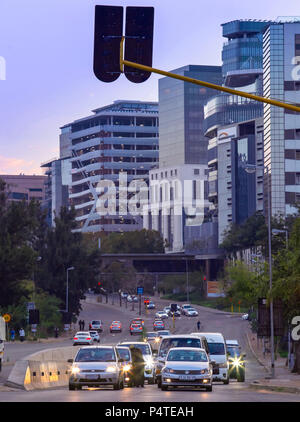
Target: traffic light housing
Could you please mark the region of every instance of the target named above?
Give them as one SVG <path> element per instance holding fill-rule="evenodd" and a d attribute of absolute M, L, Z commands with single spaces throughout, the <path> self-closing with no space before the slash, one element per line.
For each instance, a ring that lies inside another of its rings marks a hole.
<path fill-rule="evenodd" d="M 123 7 L 113 6 L 95 6 L 95 17 L 94 40 L 94 73 L 98 79 L 104 82 L 114 82 L 120 75 L 120 45 L 122 37 L 123 25 Z"/>
<path fill-rule="evenodd" d="M 120 65 L 120 54 L 121 42 L 123 34 L 123 7 L 115 6 L 95 6 L 95 13 L 94 44 L 94 72 L 96 77 L 103 82 L 112 82 L 119 78 L 121 72 Z M 148 66 L 152 66 L 153 39 L 154 7 L 126 7 L 125 47 L 125 52 L 124 59 L 128 61 Z M 125 65 L 124 70 L 125 75 L 130 82 L 139 83 L 144 82 L 150 77 L 151 73 L 129 67 Z"/>
<path fill-rule="evenodd" d="M 29 324 L 39 324 L 39 310 L 37 309 L 33 309 L 29 310 Z"/>
<path fill-rule="evenodd" d="M 125 52 L 124 59 L 129 61 L 147 66 L 152 67 L 153 39 L 154 11 L 154 7 L 126 7 L 125 48 Z M 145 81 L 150 77 L 151 73 L 130 67 L 124 65 L 124 72 L 127 79 L 135 83 L 141 83 Z"/>

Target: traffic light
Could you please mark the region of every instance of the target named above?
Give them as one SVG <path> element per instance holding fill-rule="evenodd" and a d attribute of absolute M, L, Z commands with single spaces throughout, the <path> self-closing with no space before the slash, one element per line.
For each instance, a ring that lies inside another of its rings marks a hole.
<path fill-rule="evenodd" d="M 95 13 L 94 53 L 94 72 L 97 78 L 104 82 L 114 82 L 120 75 L 120 49 L 123 32 L 123 7 L 115 6 L 95 6 Z M 154 7 L 126 7 L 126 14 L 125 41 L 125 50 L 124 59 L 136 63 L 148 66 L 152 66 L 153 39 Z M 130 82 L 140 83 L 146 81 L 152 73 L 136 69 L 125 65 L 124 70 L 125 75 Z"/>
<path fill-rule="evenodd" d="M 125 52 L 124 59 L 136 63 L 152 67 L 153 37 L 154 11 L 154 7 L 126 7 L 125 48 Z M 128 80 L 135 83 L 141 83 L 145 81 L 150 77 L 151 73 L 130 67 L 124 65 L 124 73 Z"/>
<path fill-rule="evenodd" d="M 104 82 L 114 82 L 120 75 L 120 45 L 122 37 L 123 27 L 123 7 L 113 6 L 96 6 L 95 11 L 94 47 L 94 73 L 98 79 Z"/>
<path fill-rule="evenodd" d="M 30 309 L 29 312 L 29 324 L 39 324 L 39 310 L 37 309 Z"/>

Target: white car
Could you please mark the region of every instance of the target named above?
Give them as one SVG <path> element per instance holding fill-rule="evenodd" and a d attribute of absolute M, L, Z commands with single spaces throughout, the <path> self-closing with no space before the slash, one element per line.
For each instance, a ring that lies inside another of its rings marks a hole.
<path fill-rule="evenodd" d="M 167 306 L 163 308 L 163 311 L 167 313 L 168 315 L 171 309 L 171 306 Z"/>
<path fill-rule="evenodd" d="M 158 311 L 157 313 L 156 311 L 155 317 L 162 319 L 166 319 L 168 318 L 168 314 L 164 311 Z"/>
<path fill-rule="evenodd" d="M 94 342 L 95 341 L 99 343 L 100 343 L 100 337 L 98 331 L 89 331 L 91 336 Z"/>
<path fill-rule="evenodd" d="M 201 348 L 180 347 L 178 348 L 171 348 L 166 356 L 165 365 L 161 371 L 161 381 L 160 385 L 162 390 L 165 391 L 170 387 L 201 387 L 206 389 L 206 391 L 212 391 L 212 380 L 213 376 L 212 366 L 205 350 Z"/>
<path fill-rule="evenodd" d="M 192 316 L 190 317 L 198 316 L 198 312 L 193 308 L 187 308 L 185 311 L 187 316 Z"/>
<path fill-rule="evenodd" d="M 133 297 L 130 295 L 129 294 L 126 298 L 127 302 L 132 302 L 133 301 Z"/>
<path fill-rule="evenodd" d="M 73 339 L 73 346 L 78 345 L 93 345 L 93 341 L 94 341 L 89 331 L 84 331 L 86 332 L 81 331 L 76 333 Z"/>
<path fill-rule="evenodd" d="M 183 315 L 187 315 L 186 314 L 187 309 L 192 308 L 193 308 L 192 305 L 188 304 L 183 304 L 181 307 L 181 312 Z"/>
<path fill-rule="evenodd" d="M 249 318 L 249 314 L 245 314 L 243 315 L 242 316 L 243 321 L 244 320 L 248 320 Z"/>

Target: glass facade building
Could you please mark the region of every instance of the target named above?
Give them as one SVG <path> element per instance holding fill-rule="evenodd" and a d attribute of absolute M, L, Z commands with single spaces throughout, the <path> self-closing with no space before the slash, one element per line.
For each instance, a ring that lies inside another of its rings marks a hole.
<path fill-rule="evenodd" d="M 262 69 L 262 64 L 263 48 L 262 44 L 263 38 L 263 30 L 272 22 L 268 21 L 238 20 L 222 24 L 223 36 L 229 40 L 223 45 L 222 56 L 222 63 L 223 61 L 222 69 L 224 78 L 230 71 L 249 69 Z"/>
<path fill-rule="evenodd" d="M 280 214 L 284 216 L 291 213 L 295 212 L 294 204 L 300 200 L 300 114 L 265 104 L 264 109 L 264 131 L 265 135 L 264 152 L 264 164 L 269 170 L 268 186 L 271 190 L 271 199 L 272 215 Z M 300 104 L 299 58 L 300 54 L 300 18 L 296 18 L 288 22 L 279 22 L 271 24 L 264 32 L 263 39 L 263 63 L 264 77 L 263 82 L 264 96 L 277 99 L 281 101 Z"/>
<path fill-rule="evenodd" d="M 194 164 L 207 164 L 207 139 L 204 135 L 203 121 L 204 117 L 204 106 L 208 99 L 215 95 L 215 91 L 204 87 L 197 86 L 193 84 L 166 77 L 159 80 L 159 115 L 160 127 L 159 131 L 160 135 L 159 162 L 159 167 L 167 167 L 175 165 Z M 172 71 L 173 73 L 220 85 L 222 83 L 221 66 L 188 65 Z"/>

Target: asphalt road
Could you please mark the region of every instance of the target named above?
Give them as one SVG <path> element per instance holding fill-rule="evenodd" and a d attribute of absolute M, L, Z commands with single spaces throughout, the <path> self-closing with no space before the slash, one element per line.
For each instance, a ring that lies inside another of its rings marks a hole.
<path fill-rule="evenodd" d="M 163 392 L 154 385 L 145 385 L 145 389 L 129 388 L 119 391 L 114 391 L 110 388 L 92 389 L 84 389 L 80 391 L 69 391 L 67 387 L 58 389 L 28 392 L 20 390 L 9 389 L 2 384 L 8 376 L 12 366 L 4 366 L 0 378 L 0 402 L 146 402 L 271 402 L 300 401 L 300 396 L 295 394 L 279 393 L 249 389 L 249 383 L 256 379 L 261 378 L 267 375 L 264 369 L 258 363 L 248 347 L 245 332 L 248 322 L 241 319 L 240 315 L 232 315 L 213 310 L 198 307 L 200 318 L 176 317 L 174 333 L 190 333 L 197 330 L 197 320 L 201 320 L 201 331 L 222 332 L 227 339 L 238 339 L 243 351 L 247 353 L 246 364 L 246 383 L 238 383 L 232 379 L 229 385 L 215 383 L 211 393 L 199 390 L 187 390 L 179 389 Z M 138 336 L 131 336 L 128 329 L 130 320 L 138 315 L 138 307 L 136 303 L 134 312 L 131 305 L 120 307 L 117 301 L 112 306 L 111 301 L 107 304 L 84 303 L 79 319 L 84 319 L 87 325 L 91 319 L 102 319 L 104 323 L 104 331 L 101 336 L 101 344 L 115 344 L 122 340 L 132 340 Z M 56 347 L 63 347 L 73 345 L 70 337 L 65 340 L 50 344 L 40 343 L 7 343 L 6 348 L 6 354 L 9 358 L 11 363 L 41 349 Z M 142 313 L 148 331 L 152 331 L 152 324 L 155 311 L 163 308 L 163 301 L 156 299 L 157 309 Z M 109 324 L 114 320 L 120 320 L 123 324 L 123 332 L 114 334 L 109 333 Z M 173 320 L 166 320 L 166 328 L 173 330 Z"/>

